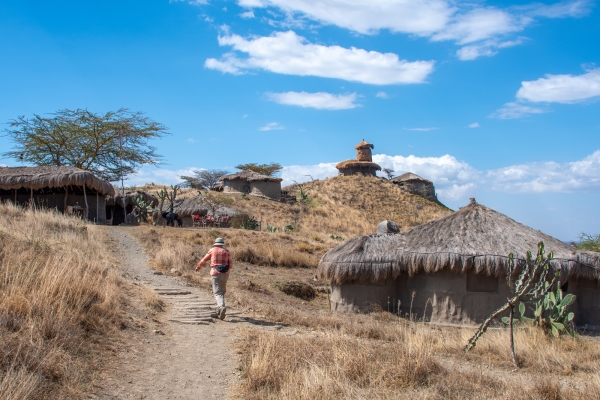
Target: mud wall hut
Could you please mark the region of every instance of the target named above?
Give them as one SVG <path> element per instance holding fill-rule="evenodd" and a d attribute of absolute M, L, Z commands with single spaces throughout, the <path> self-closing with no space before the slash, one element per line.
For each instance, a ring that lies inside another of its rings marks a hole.
<path fill-rule="evenodd" d="M 111 225 L 119 225 L 125 221 L 124 209 L 128 215 L 132 212 L 135 206 L 135 202 L 139 199 L 143 200 L 149 207 L 153 208 L 158 207 L 159 203 L 158 198 L 146 192 L 140 191 L 135 191 L 133 192 L 126 192 L 125 195 L 118 193 L 114 196 L 108 197 L 106 201 L 106 219 L 111 222 Z"/>
<path fill-rule="evenodd" d="M 68 166 L 41 166 L 39 167 L 0 167 L 0 201 L 9 201 L 15 204 L 23 206 L 33 204 L 37 207 L 55 209 L 61 212 L 74 208 L 82 212 L 84 218 L 102 224 L 106 223 L 106 196 L 114 196 L 114 187 L 108 182 L 97 177 L 91 172 Z"/>
<path fill-rule="evenodd" d="M 538 242 L 544 242 L 546 251 L 554 253 L 554 258 L 550 263 L 551 268 L 560 271 L 562 289 L 577 296 L 576 303 L 571 306 L 575 314 L 575 324 L 600 328 L 600 254 L 578 250 L 550 236 L 518 223 L 506 216 L 473 201 L 455 213 L 396 235 L 372 235 L 355 238 L 327 252 L 318 265 L 318 275 L 332 284 L 331 309 L 346 312 L 363 312 L 374 306 L 416 317 L 435 324 L 471 325 L 480 323 L 495 310 L 504 304 L 510 293 L 506 280 L 508 268 L 508 254 L 512 252 L 517 260 L 524 260 L 528 251 L 536 252 Z"/>
<path fill-rule="evenodd" d="M 391 182 L 398 186 L 401 189 L 413 194 L 418 195 L 431 201 L 438 202 L 434 186 L 432 182 L 413 173 L 408 172 L 391 179 Z"/>
<path fill-rule="evenodd" d="M 375 147 L 373 144 L 366 142 L 364 139 L 355 146 L 356 152 L 356 159 L 352 160 L 348 160 L 338 163 L 336 166 L 339 176 L 344 176 L 360 174 L 365 175 L 371 175 L 376 176 L 376 172 L 381 170 L 381 167 L 377 164 L 372 162 L 372 154 L 371 150 Z"/>
<path fill-rule="evenodd" d="M 281 196 L 281 183 L 282 179 L 280 178 L 260 174 L 250 170 L 245 170 L 240 172 L 222 177 L 221 180 L 223 184 L 223 192 L 228 193 L 244 193 L 257 196 L 269 198 L 275 200 L 280 200 Z"/>

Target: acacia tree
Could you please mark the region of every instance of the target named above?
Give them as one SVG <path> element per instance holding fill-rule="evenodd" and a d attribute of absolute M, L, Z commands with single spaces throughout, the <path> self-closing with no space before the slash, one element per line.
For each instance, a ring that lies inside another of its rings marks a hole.
<path fill-rule="evenodd" d="M 207 170 L 205 169 L 203 170 L 197 170 L 193 172 L 193 176 L 180 176 L 180 180 L 181 179 L 185 181 L 185 185 L 191 187 L 195 189 L 203 189 L 207 190 L 211 189 L 214 185 L 219 183 L 220 179 L 224 176 L 229 174 L 229 171 L 216 169 L 211 169 Z"/>
<path fill-rule="evenodd" d="M 96 114 L 84 109 L 63 109 L 46 118 L 36 114 L 31 118 L 21 116 L 9 122 L 10 128 L 5 130 L 5 135 L 16 144 L 13 150 L 3 153 L 4 157 L 12 157 L 22 162 L 42 166 L 70 166 L 90 171 L 106 180 L 115 181 L 122 175 L 128 175 L 136 172 L 139 167 L 146 164 L 157 164 L 161 157 L 155 153 L 155 148 L 149 145 L 149 141 L 167 134 L 166 129 L 163 125 L 150 119 L 140 112 L 133 112 L 125 108 L 103 114 Z"/>
<path fill-rule="evenodd" d="M 242 170 L 250 170 L 264 175 L 271 176 L 278 172 L 283 168 L 280 164 L 276 163 L 264 164 L 250 163 L 245 164 L 241 164 L 234 167 L 237 169 Z"/>

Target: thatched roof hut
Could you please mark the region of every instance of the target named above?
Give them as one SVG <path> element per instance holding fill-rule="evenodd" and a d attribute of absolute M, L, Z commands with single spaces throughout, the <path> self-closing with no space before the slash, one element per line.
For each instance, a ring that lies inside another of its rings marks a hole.
<path fill-rule="evenodd" d="M 112 196 L 115 192 L 113 186 L 108 182 L 96 176 L 91 172 L 68 166 L 41 166 L 39 167 L 0 167 L 0 201 L 10 201 L 16 204 L 33 204 L 38 207 L 55 209 L 61 212 L 76 212 L 82 217 L 100 223 L 106 223 L 105 196 Z"/>
<path fill-rule="evenodd" d="M 401 189 L 423 197 L 431 201 L 438 202 L 434 186 L 432 182 L 411 172 L 407 172 L 391 179 L 390 181 L 395 184 Z"/>
<path fill-rule="evenodd" d="M 249 170 L 245 170 L 240 172 L 222 177 L 220 179 L 223 183 L 223 192 L 236 193 L 244 193 L 257 196 L 264 197 L 275 200 L 279 200 L 281 197 L 281 178 L 265 175 Z"/>
<path fill-rule="evenodd" d="M 590 313 L 586 298 L 600 295 L 600 253 L 580 251 L 550 236 L 521 224 L 502 214 L 473 201 L 469 205 L 452 214 L 396 235 L 372 235 L 355 238 L 327 252 L 322 258 L 318 267 L 318 275 L 339 289 L 333 307 L 350 311 L 364 306 L 348 299 L 357 295 L 356 290 L 376 285 L 387 288 L 379 291 L 401 302 L 401 310 L 405 311 L 412 301 L 413 310 L 429 320 L 444 323 L 476 323 L 488 315 L 506 299 L 508 287 L 504 280 L 508 270 L 508 254 L 512 252 L 517 260 L 524 260 L 528 250 L 535 254 L 539 242 L 544 242 L 546 251 L 555 254 L 550 266 L 561 271 L 561 283 L 567 283 L 568 291 L 579 295 L 578 308 L 588 313 L 577 322 L 600 324 L 600 311 Z M 362 293 L 359 302 L 369 302 Z M 431 308 L 429 314 L 425 312 L 428 300 Z M 418 293 L 411 301 L 412 292 Z M 595 288 L 591 293 L 585 288 Z"/>
<path fill-rule="evenodd" d="M 68 166 L 41 166 L 37 167 L 0 167 L 0 190 L 29 189 L 37 190 L 46 189 L 62 188 L 72 186 L 80 187 L 84 185 L 94 193 L 112 196 L 115 192 L 113 186 L 108 182 L 97 177 L 91 172 Z"/>
<path fill-rule="evenodd" d="M 381 171 L 381 167 L 377 164 L 372 162 L 372 154 L 371 150 L 374 149 L 374 145 L 363 140 L 355 146 L 356 152 L 356 159 L 352 160 L 348 160 L 341 162 L 336 165 L 340 176 L 345 176 L 358 174 L 371 175 L 375 176 L 377 171 Z"/>

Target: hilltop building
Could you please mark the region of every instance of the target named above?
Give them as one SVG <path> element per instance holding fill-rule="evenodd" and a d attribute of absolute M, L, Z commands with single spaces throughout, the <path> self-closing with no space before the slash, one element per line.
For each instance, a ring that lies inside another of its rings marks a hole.
<path fill-rule="evenodd" d="M 281 200 L 281 183 L 282 179 L 280 178 L 260 174 L 250 170 L 245 170 L 238 173 L 227 175 L 221 178 L 223 192 L 228 193 L 244 193 L 256 196 L 269 198 L 273 200 Z"/>
<path fill-rule="evenodd" d="M 377 164 L 372 162 L 372 153 L 371 151 L 375 146 L 363 140 L 355 146 L 356 152 L 356 160 L 347 160 L 339 163 L 335 166 L 339 171 L 338 175 L 341 176 L 355 175 L 359 174 L 376 176 L 376 172 L 381 170 L 381 167 Z"/>
<path fill-rule="evenodd" d="M 391 182 L 397 185 L 401 189 L 413 194 L 418 195 L 427 199 L 431 201 L 438 202 L 434 186 L 432 182 L 413 173 L 408 172 L 392 179 L 391 178 Z"/>

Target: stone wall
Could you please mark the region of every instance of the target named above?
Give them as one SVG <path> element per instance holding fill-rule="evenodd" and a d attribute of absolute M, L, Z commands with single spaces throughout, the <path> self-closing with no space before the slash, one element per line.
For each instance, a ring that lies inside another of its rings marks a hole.
<path fill-rule="evenodd" d="M 248 182 L 240 180 L 231 180 L 226 182 L 227 183 L 223 188 L 223 192 L 234 193 L 245 193 L 260 196 L 265 196 L 278 201 L 281 197 L 281 182 L 277 181 L 256 181 Z"/>

